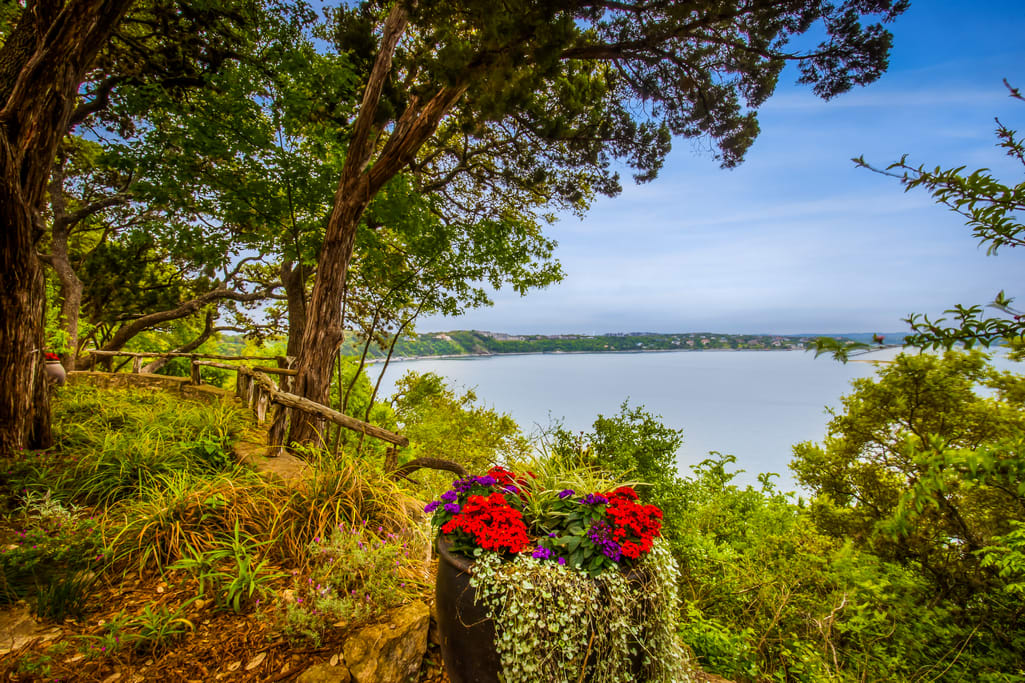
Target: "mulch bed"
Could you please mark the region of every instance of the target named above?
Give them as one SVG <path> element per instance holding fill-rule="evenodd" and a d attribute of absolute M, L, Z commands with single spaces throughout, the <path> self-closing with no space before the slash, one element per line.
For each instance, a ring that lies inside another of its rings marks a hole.
<path fill-rule="evenodd" d="M 129 577 L 123 584 L 94 587 L 84 619 L 78 621 L 69 619 L 60 624 L 62 636 L 50 641 L 37 640 L 0 657 L 0 681 L 74 681 L 110 683 L 159 680 L 167 682 L 250 681 L 291 681 L 313 664 L 329 662 L 340 653 L 348 631 L 340 629 L 329 629 L 319 647 L 293 643 L 280 635 L 272 612 L 238 615 L 196 603 L 186 608 L 185 616 L 195 629 L 155 651 L 134 651 L 124 647 L 111 653 L 100 652 L 95 637 L 105 632 L 105 626 L 121 614 L 138 615 L 147 607 L 154 609 L 165 605 L 172 610 L 197 594 L 198 586 L 191 577 L 174 585 L 156 575 L 140 578 Z M 430 642 L 419 679 L 419 683 L 448 683 L 438 647 Z M 41 627 L 52 629 L 54 624 L 41 621 Z"/>

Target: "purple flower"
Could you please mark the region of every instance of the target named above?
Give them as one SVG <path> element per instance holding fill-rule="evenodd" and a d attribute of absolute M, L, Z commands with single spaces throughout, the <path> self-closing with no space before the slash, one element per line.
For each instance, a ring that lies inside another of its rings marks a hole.
<path fill-rule="evenodd" d="M 446 503 L 444 507 L 445 510 L 453 514 L 459 513 L 462 507 L 457 503 Z"/>
<path fill-rule="evenodd" d="M 441 505 L 440 501 L 432 501 L 426 505 L 424 509 L 425 513 L 432 513 Z"/>
<path fill-rule="evenodd" d="M 565 489 L 560 491 L 558 495 L 559 499 L 564 499 L 571 496 L 575 493 L 573 489 Z"/>
<path fill-rule="evenodd" d="M 581 501 L 581 504 L 586 505 L 608 504 L 608 499 L 604 496 L 597 494 L 587 494 Z"/>
<path fill-rule="evenodd" d="M 618 562 L 621 558 L 621 551 L 620 546 L 613 538 L 611 526 L 605 520 L 600 520 L 592 525 L 588 531 L 588 538 L 594 546 L 598 548 L 604 555 L 614 562 Z"/>
<path fill-rule="evenodd" d="M 497 481 L 490 475 L 470 477 L 462 479 L 453 480 L 452 489 L 457 493 L 464 493 L 468 491 L 474 486 L 490 487 L 496 485 Z"/>
<path fill-rule="evenodd" d="M 566 563 L 566 558 L 562 557 L 559 557 L 558 560 L 558 564 L 564 566 Z"/>
<path fill-rule="evenodd" d="M 551 559 L 554 553 L 551 549 L 540 546 L 533 551 L 531 557 L 544 560 Z"/>
<path fill-rule="evenodd" d="M 458 498 L 458 493 L 453 490 L 449 490 L 444 493 L 440 496 L 441 500 L 450 503 L 456 502 Z"/>

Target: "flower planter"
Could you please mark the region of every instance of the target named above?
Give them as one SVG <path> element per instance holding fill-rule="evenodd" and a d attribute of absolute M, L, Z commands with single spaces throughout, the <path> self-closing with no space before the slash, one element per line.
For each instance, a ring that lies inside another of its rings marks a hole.
<path fill-rule="evenodd" d="M 475 603 L 475 591 L 469 584 L 473 561 L 460 555 L 449 552 L 449 543 L 443 536 L 439 536 L 437 546 L 439 560 L 436 585 L 436 603 L 438 626 L 441 639 L 441 647 L 447 675 L 452 683 L 496 683 L 501 669 L 499 657 L 494 645 L 495 634 L 494 623 L 488 618 L 485 606 Z"/>
<path fill-rule="evenodd" d="M 452 488 L 425 506 L 439 532 L 436 606 L 439 640 L 448 676 L 452 683 L 546 683 L 554 678 L 578 681 L 623 679 L 673 681 L 683 678 L 685 660 L 664 606 L 675 604 L 676 569 L 665 545 L 655 547 L 663 513 L 656 506 L 640 504 L 634 488 L 622 485 L 609 492 L 580 494 L 557 486 L 535 489 L 530 472 L 523 476 L 496 466 L 482 476 L 469 476 L 453 481 Z M 652 568 L 634 565 L 641 556 L 651 556 Z"/>
<path fill-rule="evenodd" d="M 488 617 L 486 607 L 475 601 L 475 590 L 469 583 L 474 561 L 450 550 L 450 544 L 444 536 L 439 536 L 437 541 L 438 565 L 435 596 L 438 628 L 441 639 L 441 648 L 447 676 L 452 683 L 498 683 L 502 665 L 494 644 L 495 632 L 494 622 Z M 643 657 L 638 654 L 631 657 L 631 668 L 637 681 L 643 679 Z M 626 575 L 633 580 L 640 578 L 634 570 Z M 589 656 L 588 665 L 593 661 Z"/>

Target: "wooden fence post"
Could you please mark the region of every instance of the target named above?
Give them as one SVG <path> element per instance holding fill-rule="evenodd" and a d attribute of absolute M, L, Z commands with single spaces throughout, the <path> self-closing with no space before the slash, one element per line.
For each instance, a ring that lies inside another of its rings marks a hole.
<path fill-rule="evenodd" d="M 266 416 L 270 395 L 266 389 L 260 386 L 257 391 L 256 408 L 256 412 L 258 423 L 262 424 L 266 421 Z"/>
<path fill-rule="evenodd" d="M 195 385 L 201 385 L 201 380 L 200 367 L 197 359 L 194 355 L 191 359 L 191 383 Z"/>
<path fill-rule="evenodd" d="M 141 370 L 141 366 L 142 356 L 134 356 L 133 360 L 132 371 L 133 374 L 139 374 Z"/>

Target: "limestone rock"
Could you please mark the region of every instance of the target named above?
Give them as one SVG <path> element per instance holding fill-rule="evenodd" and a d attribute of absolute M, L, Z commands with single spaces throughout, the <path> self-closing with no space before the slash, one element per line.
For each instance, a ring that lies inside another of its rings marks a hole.
<path fill-rule="evenodd" d="M 330 663 L 321 663 L 308 668 L 296 679 L 296 683 L 348 683 L 352 680 L 348 669 L 344 666 L 331 665 Z"/>
<path fill-rule="evenodd" d="M 428 641 L 437 646 L 442 646 L 442 638 L 438 624 L 437 605 L 435 601 L 430 608 L 430 623 L 428 635 Z"/>
<path fill-rule="evenodd" d="M 344 642 L 343 653 L 345 663 L 356 683 L 404 683 L 414 679 L 421 666 L 426 650 L 430 613 L 427 605 L 420 601 L 416 601 L 391 612 L 387 620 L 363 629 Z"/>
<path fill-rule="evenodd" d="M 49 640 L 61 635 L 61 629 L 48 626 L 37 622 L 31 614 L 27 605 L 22 602 L 12 607 L 0 611 L 0 656 L 21 648 L 27 644 L 40 639 Z"/>

